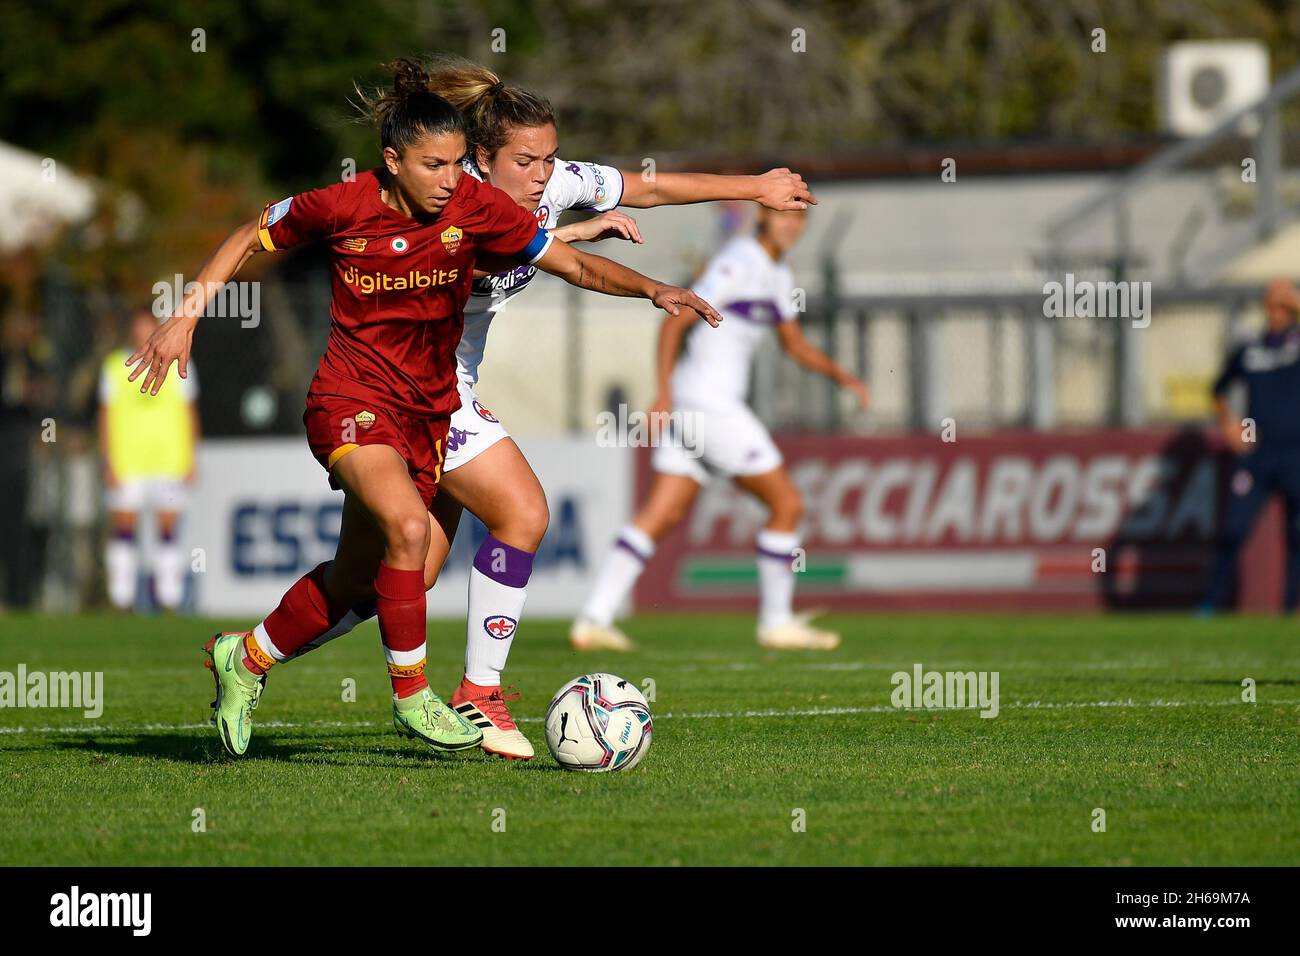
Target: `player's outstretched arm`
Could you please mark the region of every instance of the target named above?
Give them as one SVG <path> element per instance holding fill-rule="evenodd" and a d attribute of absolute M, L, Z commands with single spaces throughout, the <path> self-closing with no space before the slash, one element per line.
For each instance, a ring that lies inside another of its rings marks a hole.
<path fill-rule="evenodd" d="M 677 316 L 683 308 L 693 309 L 711 325 L 716 327 L 722 320 L 722 316 L 708 303 L 691 290 L 668 285 L 646 277 L 627 267 L 603 257 L 580 251 L 558 239 L 553 241 L 544 255 L 534 263 L 540 269 L 563 279 L 573 285 L 612 296 L 645 298 L 670 315 Z"/>
<path fill-rule="evenodd" d="M 132 382 L 147 371 L 140 390 L 157 396 L 173 361 L 178 362 L 178 374 L 186 378 L 194 328 L 206 309 L 209 297 L 233 278 L 251 255 L 263 248 L 258 238 L 259 221 L 255 220 L 233 231 L 202 266 L 195 280 L 195 285 L 177 306 L 172 316 L 151 335 L 147 342 L 127 359 L 126 366 L 136 366 L 127 379 Z"/>
<path fill-rule="evenodd" d="M 656 371 L 657 395 L 649 411 L 670 411 L 672 406 L 671 379 L 673 369 L 681 350 L 682 342 L 689 327 L 700 317 L 693 309 L 681 309 L 678 314 L 665 316 L 660 327 L 656 350 Z"/>
<path fill-rule="evenodd" d="M 869 387 L 837 363 L 806 337 L 797 321 L 784 321 L 778 327 L 778 336 L 783 351 L 798 364 L 830 379 L 842 387 L 855 393 L 862 409 L 869 405 Z"/>
<path fill-rule="evenodd" d="M 554 228 L 551 232 L 554 237 L 568 243 L 584 241 L 597 241 L 608 238 L 621 238 L 639 244 L 643 242 L 637 223 L 632 217 L 615 209 L 585 220 Z"/>
<path fill-rule="evenodd" d="M 637 208 L 732 200 L 754 201 L 773 210 L 807 209 L 808 204 L 817 204 L 801 175 L 784 168 L 778 168 L 761 175 L 723 175 L 699 173 L 657 173 L 648 179 L 638 172 L 623 171 L 624 189 L 619 205 Z"/>

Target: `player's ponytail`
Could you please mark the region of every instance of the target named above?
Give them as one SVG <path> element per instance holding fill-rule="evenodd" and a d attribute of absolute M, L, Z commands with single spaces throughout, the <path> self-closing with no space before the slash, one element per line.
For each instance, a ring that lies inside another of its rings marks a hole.
<path fill-rule="evenodd" d="M 385 66 L 393 75 L 392 88 L 367 91 L 355 85 L 362 114 L 380 130 L 381 147 L 392 147 L 400 154 L 424 136 L 460 133 L 468 139 L 467 124 L 461 112 L 444 98 L 431 91 L 429 73 L 415 60 L 401 57 Z"/>
<path fill-rule="evenodd" d="M 494 72 L 483 66 L 457 56 L 439 55 L 428 58 L 428 88 L 455 106 L 465 117 L 471 152 L 480 146 L 491 156 L 507 142 L 513 129 L 537 127 L 556 123 L 553 107 L 545 98 L 516 86 L 506 84 Z"/>

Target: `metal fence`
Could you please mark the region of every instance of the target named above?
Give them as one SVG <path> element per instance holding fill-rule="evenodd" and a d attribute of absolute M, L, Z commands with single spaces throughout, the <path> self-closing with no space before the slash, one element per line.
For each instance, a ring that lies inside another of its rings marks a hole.
<path fill-rule="evenodd" d="M 1281 76 L 1262 99 L 1231 114 L 1205 135 L 1178 142 L 1118 176 L 1109 188 L 1056 216 L 1044 226 L 1044 261 L 1055 270 L 1077 256 L 1081 243 L 1095 256 L 1099 250 L 1114 279 L 1130 278 L 1140 259 L 1166 269 L 1168 281 L 1194 283 L 1198 277 L 1218 275 L 1226 264 L 1245 250 L 1272 237 L 1297 211 L 1296 197 L 1284 195 L 1284 114 L 1293 121 L 1295 104 L 1300 98 L 1300 71 L 1298 67 Z M 1178 211 L 1180 222 L 1168 247 L 1154 241 L 1144 229 L 1154 221 L 1146 201 L 1155 199 L 1164 184 L 1179 174 L 1200 168 L 1201 197 Z M 1218 164 L 1238 180 L 1236 194 L 1227 192 L 1212 171 Z"/>
<path fill-rule="evenodd" d="M 1048 318 L 1044 293 L 892 296 L 821 296 L 810 301 L 805 321 L 810 337 L 873 388 L 873 410 L 860 415 L 834 384 L 783 361 L 774 347 L 760 354 L 753 395 L 760 414 L 772 427 L 795 430 L 937 429 L 947 417 L 980 429 L 1126 426 L 1185 421 L 1203 416 L 1209 408 L 1209 387 L 1232 342 L 1244 334 L 1264 290 L 1259 285 L 1236 285 L 1207 288 L 1184 286 L 1151 289 L 1151 324 L 1136 328 L 1131 318 Z"/>

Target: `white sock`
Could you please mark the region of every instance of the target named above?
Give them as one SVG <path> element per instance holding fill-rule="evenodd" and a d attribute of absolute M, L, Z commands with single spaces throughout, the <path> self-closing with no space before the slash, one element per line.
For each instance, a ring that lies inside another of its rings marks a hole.
<path fill-rule="evenodd" d="M 619 533 L 599 572 L 581 616 L 585 620 L 607 627 L 611 625 L 617 612 L 623 605 L 636 581 L 655 553 L 655 544 L 650 537 L 634 525 L 626 525 Z"/>
<path fill-rule="evenodd" d="M 286 660 L 286 655 L 277 648 L 265 627 L 265 622 L 261 622 L 253 629 L 252 634 L 254 641 L 263 653 L 278 663 Z"/>
<path fill-rule="evenodd" d="M 138 567 L 138 556 L 135 541 L 131 538 L 112 537 L 108 542 L 106 552 L 106 560 L 109 598 L 113 606 L 119 609 L 129 609 L 134 605 L 137 587 Z"/>
<path fill-rule="evenodd" d="M 174 541 L 160 541 L 153 556 L 153 567 L 156 597 L 160 606 L 169 610 L 175 610 L 181 603 L 184 592 L 184 560 L 180 546 Z"/>
<path fill-rule="evenodd" d="M 465 663 L 465 675 L 472 683 L 484 686 L 499 686 L 527 596 L 527 588 L 510 588 L 471 567 L 469 585 L 469 609 Z"/>
<path fill-rule="evenodd" d="M 508 545 L 489 534 L 478 550 L 471 568 L 468 589 L 468 607 L 465 676 L 470 682 L 483 686 L 499 686 L 526 601 L 528 580 L 531 574 L 534 554 Z"/>
<path fill-rule="evenodd" d="M 766 629 L 787 624 L 794 618 L 792 609 L 794 586 L 793 553 L 800 543 L 799 535 L 795 532 L 780 532 L 764 529 L 757 534 L 757 558 L 760 596 L 759 609 L 759 628 Z"/>

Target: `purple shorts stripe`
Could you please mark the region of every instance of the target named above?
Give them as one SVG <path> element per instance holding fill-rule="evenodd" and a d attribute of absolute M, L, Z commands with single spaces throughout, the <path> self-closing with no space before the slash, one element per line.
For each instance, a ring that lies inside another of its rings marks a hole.
<path fill-rule="evenodd" d="M 504 543 L 489 534 L 476 553 L 473 564 L 474 568 L 491 579 L 507 587 L 522 588 L 526 586 L 531 574 L 534 555 Z"/>
<path fill-rule="evenodd" d="M 792 561 L 794 557 L 793 552 L 789 553 L 784 553 L 768 550 L 761 547 L 756 547 L 756 552 L 759 556 L 788 563 Z"/>
<path fill-rule="evenodd" d="M 624 549 L 637 558 L 643 565 L 648 563 L 648 557 L 640 553 L 633 545 L 623 538 L 621 537 L 616 539 L 615 545 Z"/>

